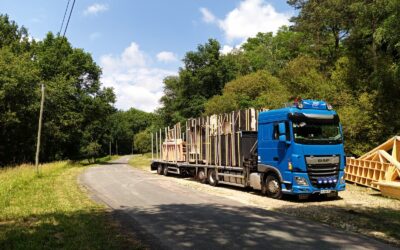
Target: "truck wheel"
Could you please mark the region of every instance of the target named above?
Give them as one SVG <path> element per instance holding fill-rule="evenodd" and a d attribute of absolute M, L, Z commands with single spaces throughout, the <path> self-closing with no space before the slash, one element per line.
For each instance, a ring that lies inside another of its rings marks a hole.
<path fill-rule="evenodd" d="M 205 182 L 206 184 L 207 178 L 207 177 L 205 173 L 204 169 L 200 169 L 199 171 L 198 169 L 197 178 L 199 182 L 204 184 Z"/>
<path fill-rule="evenodd" d="M 261 192 L 268 197 L 276 199 L 281 199 L 282 197 L 281 183 L 280 182 L 278 178 L 275 174 L 270 174 L 272 175 L 268 175 L 265 181 L 262 185 L 262 187 Z"/>
<path fill-rule="evenodd" d="M 217 186 L 218 182 L 217 175 L 215 170 L 210 170 L 208 173 L 208 183 L 212 186 Z"/>
<path fill-rule="evenodd" d="M 163 169 L 163 174 L 164 176 L 168 176 L 168 166 L 164 166 Z"/>
<path fill-rule="evenodd" d="M 157 174 L 162 175 L 163 173 L 163 168 L 161 164 L 160 163 L 157 167 Z"/>

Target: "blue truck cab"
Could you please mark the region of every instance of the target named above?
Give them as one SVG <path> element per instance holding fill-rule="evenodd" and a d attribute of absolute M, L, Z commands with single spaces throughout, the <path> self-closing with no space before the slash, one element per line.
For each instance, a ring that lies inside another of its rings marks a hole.
<path fill-rule="evenodd" d="M 344 175 L 345 159 L 342 130 L 338 115 L 329 104 L 323 101 L 307 100 L 301 100 L 285 108 L 261 112 L 258 119 L 258 143 L 257 154 L 258 158 L 257 169 L 261 179 L 261 191 L 268 196 L 279 199 L 283 194 L 299 195 L 303 199 L 312 194 L 325 194 L 329 196 L 337 196 L 339 191 L 343 191 L 345 187 Z"/>

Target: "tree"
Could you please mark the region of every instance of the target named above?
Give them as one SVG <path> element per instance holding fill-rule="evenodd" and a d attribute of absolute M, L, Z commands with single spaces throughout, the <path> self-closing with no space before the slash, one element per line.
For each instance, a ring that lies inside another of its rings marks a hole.
<path fill-rule="evenodd" d="M 307 51 L 304 41 L 304 37 L 303 33 L 291 31 L 288 27 L 282 26 L 274 37 L 273 32 L 265 33 L 258 33 L 256 37 L 250 38 L 242 45 L 243 54 L 249 62 L 249 66 L 252 72 L 265 69 L 269 71 L 270 73 L 275 74 L 290 60 Z"/>
<path fill-rule="evenodd" d="M 143 130 L 135 135 L 134 140 L 134 144 L 135 148 L 138 152 L 142 154 L 151 151 L 151 135 L 150 131 L 146 130 Z"/>
<path fill-rule="evenodd" d="M 80 49 L 73 48 L 66 38 L 57 37 L 50 33 L 40 42 L 28 39 L 29 35 L 26 29 L 9 20 L 8 16 L 0 15 L 0 111 L 2 115 L 0 119 L 0 131 L 2 138 L 0 142 L 0 165 L 13 164 L 32 161 L 34 157 L 34 153 L 40 100 L 40 84 L 44 83 L 46 87 L 46 97 L 42 140 L 41 161 L 48 161 L 60 159 L 78 159 L 83 156 L 82 149 L 86 148 L 94 142 L 105 147 L 108 130 L 105 125 L 109 117 L 115 110 L 112 106 L 115 100 L 115 96 L 111 88 L 102 88 L 100 81 L 101 70 L 93 60 L 91 55 Z"/>
<path fill-rule="evenodd" d="M 309 35 L 308 45 L 312 47 L 316 57 L 317 56 L 325 62 L 331 65 L 341 54 L 343 50 L 342 41 L 348 36 L 353 20 L 354 13 L 351 11 L 350 4 L 353 1 L 343 0 L 325 0 L 321 1 L 317 0 L 287 0 L 288 4 L 300 10 L 298 16 L 292 17 L 291 21 L 294 22 L 294 29 L 303 33 Z"/>
<path fill-rule="evenodd" d="M 198 46 L 196 51 L 187 52 L 183 61 L 185 66 L 179 70 L 179 77 L 167 77 L 164 81 L 165 85 L 164 92 L 164 96 L 160 99 L 163 106 L 159 111 L 166 125 L 171 125 L 186 118 L 200 116 L 204 111 L 204 103 L 210 98 L 215 95 L 221 94 L 221 91 L 225 83 L 233 79 L 237 74 L 235 65 L 233 60 L 224 60 L 220 53 L 220 44 L 214 39 L 209 39 L 206 44 Z"/>
<path fill-rule="evenodd" d="M 259 71 L 240 77 L 226 84 L 223 90 L 223 94 L 220 96 L 215 96 L 206 103 L 206 109 L 205 114 L 209 115 L 223 113 L 235 110 L 253 107 L 257 109 L 266 108 L 270 109 L 282 107 L 284 103 L 288 101 L 288 93 L 285 86 L 279 81 L 279 79 L 273 76 L 268 71 Z"/>
<path fill-rule="evenodd" d="M 146 129 L 146 128 L 151 129 L 157 122 L 157 118 L 152 114 L 132 108 L 127 111 L 118 111 L 111 116 L 108 123 L 109 124 L 110 136 L 109 140 L 111 140 L 113 144 L 114 152 L 116 152 L 116 147 L 118 144 L 118 154 L 130 154 L 132 150 L 132 144 L 135 140 L 134 139 L 134 135 Z"/>
<path fill-rule="evenodd" d="M 101 146 L 99 143 L 95 142 L 91 142 L 81 148 L 81 152 L 83 156 L 85 156 L 88 160 L 90 164 L 90 162 L 94 163 L 95 161 L 95 157 L 96 157 L 100 154 Z"/>

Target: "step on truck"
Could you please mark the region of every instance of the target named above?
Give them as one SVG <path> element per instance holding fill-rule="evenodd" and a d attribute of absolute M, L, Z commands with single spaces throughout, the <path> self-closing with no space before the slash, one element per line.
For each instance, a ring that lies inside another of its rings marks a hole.
<path fill-rule="evenodd" d="M 338 115 L 329 104 L 323 101 L 309 100 L 299 100 L 287 105 L 283 108 L 274 110 L 261 110 L 249 109 L 223 114 L 188 119 L 183 127 L 180 123 L 172 127 L 168 127 L 152 134 L 152 157 L 151 170 L 156 170 L 159 175 L 175 175 L 194 176 L 198 181 L 215 186 L 220 184 L 231 185 L 246 188 L 250 187 L 269 197 L 280 199 L 283 194 L 296 195 L 304 199 L 313 194 L 335 197 L 345 189 L 344 171 L 345 165 L 345 159 L 342 130 Z"/>

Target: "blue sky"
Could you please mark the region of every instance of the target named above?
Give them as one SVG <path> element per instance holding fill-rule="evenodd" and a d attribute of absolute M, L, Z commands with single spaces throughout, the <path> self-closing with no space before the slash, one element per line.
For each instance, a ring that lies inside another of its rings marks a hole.
<path fill-rule="evenodd" d="M 159 105 L 158 101 L 162 94 L 162 79 L 167 75 L 176 74 L 185 53 L 190 50 L 195 50 L 197 45 L 204 43 L 210 38 L 217 38 L 223 47 L 224 54 L 258 32 L 276 31 L 281 25 L 289 24 L 288 20 L 295 11 L 282 0 L 182 0 L 76 0 L 75 6 L 66 35 L 74 47 L 79 47 L 92 54 L 95 60 L 103 69 L 102 83 L 106 86 L 114 87 L 117 97 L 116 107 L 125 110 L 131 107 L 152 111 Z M 60 28 L 63 15 L 68 0 L 1 0 L 0 5 L 1 14 L 7 14 L 20 25 L 27 27 L 32 37 L 41 40 L 49 30 L 56 34 Z"/>

